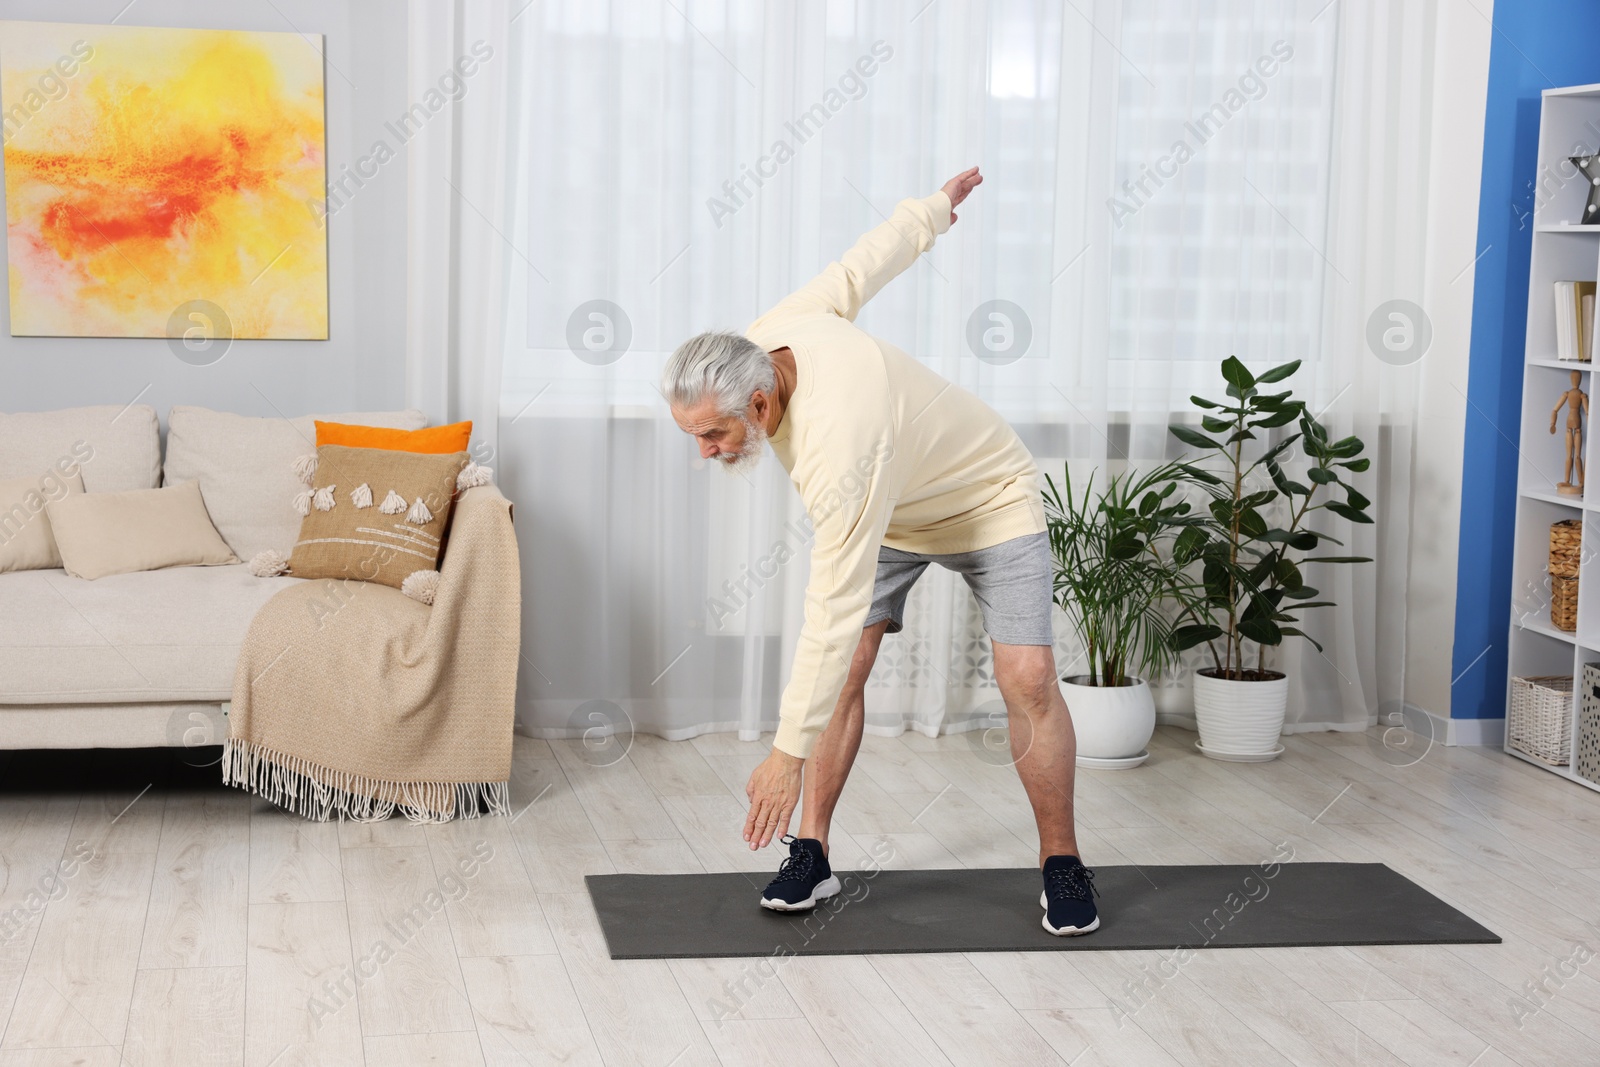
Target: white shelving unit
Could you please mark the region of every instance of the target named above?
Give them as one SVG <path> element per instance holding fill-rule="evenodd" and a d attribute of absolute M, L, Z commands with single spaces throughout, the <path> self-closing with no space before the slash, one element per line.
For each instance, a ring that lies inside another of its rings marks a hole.
<path fill-rule="evenodd" d="M 1582 498 L 1557 494 L 1565 461 L 1564 413 L 1555 434 L 1549 433 L 1550 414 L 1560 394 L 1570 387 L 1570 372 L 1581 371 L 1580 388 L 1591 395 L 1591 412 L 1600 416 L 1600 397 L 1593 396 L 1597 378 L 1589 362 L 1557 361 L 1553 285 L 1557 281 L 1600 279 L 1600 225 L 1576 225 L 1587 198 L 1588 184 L 1580 175 L 1536 197 L 1530 268 L 1513 564 L 1512 619 L 1509 634 L 1507 712 L 1510 708 L 1509 677 L 1570 674 L 1574 680 L 1571 751 L 1576 760 L 1583 665 L 1600 662 L 1600 513 L 1600 474 L 1600 451 L 1591 425 L 1585 422 L 1585 493 Z M 1545 90 L 1542 101 L 1536 174 L 1560 176 L 1562 162 L 1578 144 L 1600 149 L 1600 84 Z M 1548 567 L 1549 529 L 1554 522 L 1574 518 L 1584 520 L 1577 631 L 1569 634 L 1550 624 Z M 1578 776 L 1572 765 L 1553 767 L 1511 748 L 1508 729 L 1505 752 L 1597 791 L 1600 785 Z"/>

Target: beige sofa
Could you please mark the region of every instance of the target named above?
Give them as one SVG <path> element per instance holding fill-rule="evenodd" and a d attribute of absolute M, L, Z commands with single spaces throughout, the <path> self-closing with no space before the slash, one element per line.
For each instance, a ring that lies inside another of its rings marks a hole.
<path fill-rule="evenodd" d="M 34 477 L 92 451 L 80 467 L 84 488 L 89 493 L 151 488 L 198 478 L 210 518 L 241 563 L 214 567 L 177 567 L 83 581 L 58 569 L 0 572 L 0 749 L 219 745 L 227 733 L 222 709 L 231 696 L 235 663 L 248 625 L 259 608 L 294 578 L 256 579 L 247 570 L 248 559 L 268 547 L 289 555 L 301 521 L 289 503 L 299 487 L 291 461 L 314 450 L 313 418 L 253 418 L 186 406 L 171 409 L 164 455 L 156 410 L 147 406 L 81 408 L 43 413 L 0 414 L 0 480 Z M 316 416 L 325 420 L 416 430 L 427 423 L 420 411 Z M 0 513 L 0 537 L 8 536 L 7 515 Z"/>

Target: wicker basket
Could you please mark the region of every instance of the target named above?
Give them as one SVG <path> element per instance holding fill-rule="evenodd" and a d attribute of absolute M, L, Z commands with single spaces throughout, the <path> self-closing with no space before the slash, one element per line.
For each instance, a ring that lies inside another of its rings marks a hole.
<path fill-rule="evenodd" d="M 1549 571 L 1552 576 L 1574 579 L 1578 577 L 1581 551 L 1582 529 L 1581 520 L 1567 519 L 1553 524 L 1550 529 Z"/>
<path fill-rule="evenodd" d="M 1550 611 L 1551 623 L 1556 629 L 1568 632 L 1575 632 L 1577 627 L 1577 602 L 1578 578 L 1563 577 L 1552 574 L 1550 579 L 1551 583 L 1551 606 Z"/>
<path fill-rule="evenodd" d="M 1510 746 L 1539 761 L 1554 766 L 1567 766 L 1570 760 L 1570 741 L 1573 707 L 1573 679 L 1569 676 L 1513 677 L 1510 709 L 1507 722 L 1507 739 Z"/>

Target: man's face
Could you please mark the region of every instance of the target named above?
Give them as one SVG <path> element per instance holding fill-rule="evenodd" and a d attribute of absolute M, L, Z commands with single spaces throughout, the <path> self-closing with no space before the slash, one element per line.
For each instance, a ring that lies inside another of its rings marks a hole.
<path fill-rule="evenodd" d="M 730 472 L 747 470 L 759 462 L 766 437 L 763 427 L 753 418 L 754 412 L 748 411 L 741 415 L 725 416 L 720 413 L 714 400 L 706 399 L 693 406 L 672 408 L 672 416 L 681 429 L 695 438 L 702 458 L 717 460 Z"/>

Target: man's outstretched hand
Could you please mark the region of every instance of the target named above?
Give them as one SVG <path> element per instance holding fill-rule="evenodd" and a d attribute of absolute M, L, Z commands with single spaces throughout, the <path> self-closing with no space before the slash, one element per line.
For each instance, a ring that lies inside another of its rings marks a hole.
<path fill-rule="evenodd" d="M 747 794 L 751 802 L 744 831 L 744 839 L 753 849 L 768 846 L 775 833 L 780 836 L 787 832 L 791 816 L 800 798 L 804 760 L 774 748 L 771 753 L 752 773 L 747 785 Z"/>
<path fill-rule="evenodd" d="M 954 208 L 962 203 L 974 188 L 983 181 L 978 167 L 974 166 L 951 179 L 941 188 L 948 197 L 952 206 L 951 219 L 952 225 L 957 219 Z"/>

